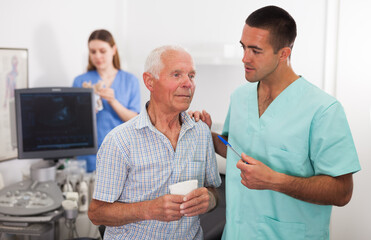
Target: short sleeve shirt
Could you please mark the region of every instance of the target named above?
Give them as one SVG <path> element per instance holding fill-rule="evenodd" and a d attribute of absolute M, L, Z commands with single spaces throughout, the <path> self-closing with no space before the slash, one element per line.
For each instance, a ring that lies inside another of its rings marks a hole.
<path fill-rule="evenodd" d="M 114 129 L 105 139 L 97 155 L 97 184 L 93 198 L 101 201 L 131 203 L 155 199 L 169 193 L 169 185 L 182 181 L 198 179 L 198 187 L 218 187 L 221 182 L 217 167 L 215 154 L 210 131 L 206 124 L 200 121 L 195 123 L 185 112 L 181 113 L 182 125 L 175 152 L 168 139 L 151 124 L 147 111 L 143 110 L 141 114 L 124 124 Z M 106 227 L 105 238 L 110 239 L 202 239 L 202 231 L 199 221 L 199 216 L 193 217 L 182 217 L 179 221 L 163 222 L 154 220 L 142 221 L 117 227 Z"/>

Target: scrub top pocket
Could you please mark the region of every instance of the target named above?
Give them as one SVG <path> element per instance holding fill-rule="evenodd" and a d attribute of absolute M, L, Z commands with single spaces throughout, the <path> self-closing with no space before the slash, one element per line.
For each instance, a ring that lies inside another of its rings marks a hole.
<path fill-rule="evenodd" d="M 308 177 L 314 175 L 314 170 L 310 160 L 307 153 L 302 153 L 284 150 L 276 147 L 270 146 L 267 150 L 267 156 L 269 156 L 268 163 L 269 167 L 276 171 L 287 174 L 295 176 Z"/>
<path fill-rule="evenodd" d="M 257 239 L 260 240 L 305 240 L 305 230 L 306 232 L 305 224 L 301 223 L 281 222 L 270 217 L 264 216 L 263 222 L 258 223 L 258 235 Z"/>

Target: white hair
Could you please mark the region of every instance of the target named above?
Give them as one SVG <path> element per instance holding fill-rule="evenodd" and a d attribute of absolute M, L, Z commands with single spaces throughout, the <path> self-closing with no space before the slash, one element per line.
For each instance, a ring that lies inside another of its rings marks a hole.
<path fill-rule="evenodd" d="M 180 46 L 176 45 L 166 45 L 157 48 L 151 51 L 146 60 L 144 67 L 144 72 L 147 72 L 151 74 L 157 79 L 159 78 L 159 75 L 164 66 L 162 59 L 162 55 L 166 52 L 171 50 L 176 51 L 182 51 L 187 53 L 191 56 L 192 62 L 194 62 L 192 57 L 186 49 Z"/>

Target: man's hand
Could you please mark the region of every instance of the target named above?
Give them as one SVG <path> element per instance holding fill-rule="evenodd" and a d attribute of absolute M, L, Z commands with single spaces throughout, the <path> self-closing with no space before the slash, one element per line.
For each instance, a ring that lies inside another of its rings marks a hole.
<path fill-rule="evenodd" d="M 326 205 L 344 206 L 350 201 L 352 194 L 353 186 L 352 173 L 347 174 L 334 177 L 326 175 L 319 175 L 308 177 L 302 177 L 292 176 L 274 171 L 263 163 L 242 153 L 242 160 L 239 161 L 236 166 L 241 170 L 241 183 L 248 188 L 260 190 L 266 189 L 280 192 L 297 199 L 315 204 Z M 246 162 L 250 164 L 245 164 Z"/>
<path fill-rule="evenodd" d="M 242 171 L 240 175 L 242 179 L 241 182 L 243 185 L 250 189 L 256 189 L 260 190 L 267 189 L 272 189 L 273 180 L 276 173 L 277 173 L 261 162 L 253 158 L 246 155 L 246 154 L 242 153 L 242 159 L 237 163 L 236 167 Z"/>
<path fill-rule="evenodd" d="M 150 214 L 149 219 L 157 220 L 166 222 L 179 220 L 183 215 L 180 211 L 180 207 L 183 202 L 183 197 L 185 196 L 179 195 L 165 195 L 151 201 L 150 205 L 149 206 L 149 210 Z"/>
<path fill-rule="evenodd" d="M 190 217 L 202 214 L 206 212 L 215 207 L 216 203 L 214 197 L 211 192 L 210 194 L 207 188 L 203 187 L 202 188 L 198 188 L 184 196 L 184 201 L 180 206 L 180 213 L 187 217 Z"/>
<path fill-rule="evenodd" d="M 197 123 L 200 119 L 201 120 L 206 123 L 209 127 L 211 130 L 212 122 L 211 117 L 209 113 L 208 113 L 204 110 L 203 109 L 202 114 L 200 111 L 196 111 L 194 112 L 190 110 L 191 111 L 188 111 L 189 116 L 194 118 L 194 119 Z"/>

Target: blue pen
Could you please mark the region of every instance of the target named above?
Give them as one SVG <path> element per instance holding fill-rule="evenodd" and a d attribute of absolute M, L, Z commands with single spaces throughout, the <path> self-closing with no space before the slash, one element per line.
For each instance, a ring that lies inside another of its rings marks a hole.
<path fill-rule="evenodd" d="M 228 147 L 241 159 L 242 159 L 242 157 L 229 143 L 219 135 L 218 134 L 218 138 Z M 248 163 L 244 161 L 247 165 Z"/>

